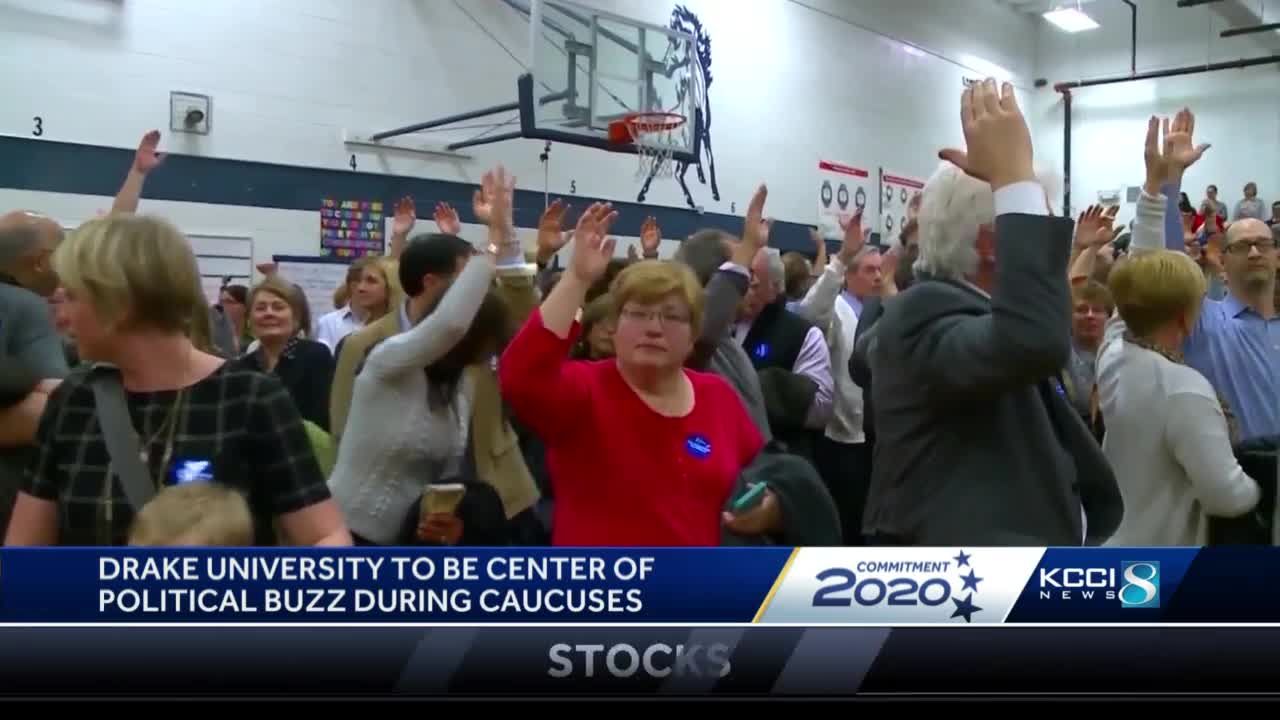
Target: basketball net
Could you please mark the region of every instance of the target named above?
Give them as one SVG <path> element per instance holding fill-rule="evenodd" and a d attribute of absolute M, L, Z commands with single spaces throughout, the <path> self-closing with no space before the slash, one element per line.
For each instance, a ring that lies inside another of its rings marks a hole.
<path fill-rule="evenodd" d="M 671 159 L 675 155 L 677 134 L 685 123 L 685 116 L 674 113 L 637 113 L 617 122 L 611 129 L 614 140 L 630 141 L 636 150 L 636 178 L 668 178 L 676 175 Z"/>
<path fill-rule="evenodd" d="M 635 147 L 638 160 L 636 176 L 640 180 L 649 177 L 668 178 L 674 176 L 674 165 L 672 161 L 674 150 L 674 141 L 680 125 L 667 122 L 665 117 L 657 121 L 649 121 L 644 115 L 629 120 L 626 125 L 631 141 Z"/>

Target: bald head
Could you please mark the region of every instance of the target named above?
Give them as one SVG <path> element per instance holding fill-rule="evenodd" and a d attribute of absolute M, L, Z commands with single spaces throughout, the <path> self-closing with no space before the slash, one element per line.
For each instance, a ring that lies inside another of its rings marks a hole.
<path fill-rule="evenodd" d="M 1232 223 L 1226 233 L 1225 242 L 1228 246 L 1234 241 L 1255 238 L 1270 238 L 1273 230 L 1261 220 L 1252 218 L 1247 218 Z"/>
<path fill-rule="evenodd" d="M 1250 218 L 1234 222 L 1227 230 L 1223 245 L 1225 250 L 1224 265 L 1228 280 L 1228 286 L 1233 295 L 1239 295 L 1246 301 L 1265 293 L 1270 293 L 1274 283 L 1277 264 L 1276 244 L 1271 229 L 1262 221 Z"/>
<path fill-rule="evenodd" d="M 50 258 L 63 236 L 63 230 L 59 224 L 46 216 L 31 211 L 13 211 L 0 216 L 0 271 L 10 274 L 23 286 L 42 295 L 49 296 L 56 289 L 57 281 L 52 271 Z"/>

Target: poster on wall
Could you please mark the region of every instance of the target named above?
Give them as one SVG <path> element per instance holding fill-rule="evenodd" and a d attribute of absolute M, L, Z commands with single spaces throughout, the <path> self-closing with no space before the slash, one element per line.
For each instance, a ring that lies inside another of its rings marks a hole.
<path fill-rule="evenodd" d="M 856 166 L 828 160 L 818 160 L 818 229 L 826 239 L 839 239 L 843 235 L 842 224 L 853 216 L 859 209 L 863 210 L 863 229 L 872 229 L 876 227 L 875 215 L 878 207 L 873 198 L 869 172 Z"/>
<path fill-rule="evenodd" d="M 903 174 L 890 172 L 884 168 L 880 169 L 880 214 L 881 220 L 879 228 L 883 244 L 896 241 L 903 226 L 913 217 L 918 209 L 913 207 L 912 200 L 924 189 L 925 181 Z"/>
<path fill-rule="evenodd" d="M 353 259 L 369 255 L 381 255 L 385 250 L 384 208 L 382 201 L 340 200 L 324 198 L 320 212 L 321 220 L 320 255 L 327 257 Z"/>
<path fill-rule="evenodd" d="M 346 274 L 349 268 L 349 262 L 339 257 L 325 257 L 274 255 L 273 260 L 277 265 L 280 276 L 302 288 L 310 306 L 313 321 L 334 309 L 333 300 L 334 291 L 346 281 Z"/>

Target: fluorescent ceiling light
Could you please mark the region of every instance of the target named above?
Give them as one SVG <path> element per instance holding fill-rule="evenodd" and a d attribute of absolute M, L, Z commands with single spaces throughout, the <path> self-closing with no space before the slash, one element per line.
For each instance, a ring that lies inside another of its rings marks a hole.
<path fill-rule="evenodd" d="M 1077 8 L 1061 8 L 1043 13 L 1043 18 L 1065 32 L 1074 33 L 1098 28 L 1099 24 L 1086 14 Z"/>

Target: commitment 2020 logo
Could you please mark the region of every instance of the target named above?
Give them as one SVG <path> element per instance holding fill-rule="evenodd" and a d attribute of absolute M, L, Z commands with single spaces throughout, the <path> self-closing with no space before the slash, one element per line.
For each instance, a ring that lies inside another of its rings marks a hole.
<path fill-rule="evenodd" d="M 863 607 L 888 606 L 909 607 L 913 606 L 942 607 L 950 601 L 954 609 L 949 618 L 961 618 L 970 623 L 974 614 L 983 610 L 973 602 L 983 578 L 978 576 L 971 562 L 973 556 L 961 550 L 956 556 L 946 560 L 928 561 L 890 560 L 856 562 L 853 568 L 833 567 L 819 572 L 816 577 L 820 584 L 812 599 L 812 607 L 850 607 L 855 603 Z M 954 572 L 960 586 L 957 591 L 950 576 Z M 924 580 L 909 575 L 925 575 Z M 960 572 L 962 568 L 969 568 L 967 573 Z"/>

